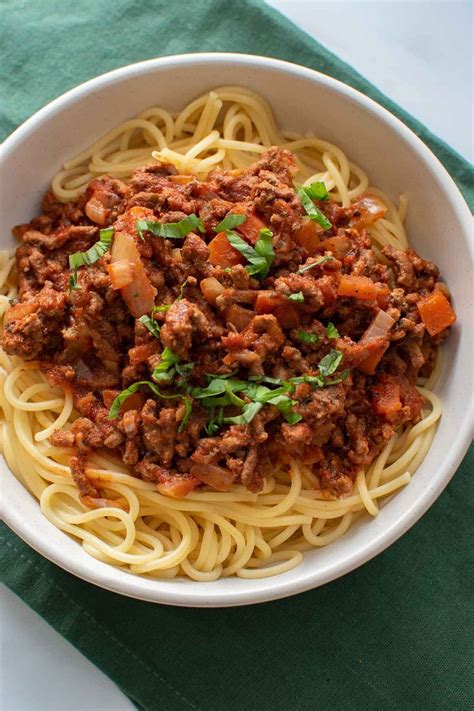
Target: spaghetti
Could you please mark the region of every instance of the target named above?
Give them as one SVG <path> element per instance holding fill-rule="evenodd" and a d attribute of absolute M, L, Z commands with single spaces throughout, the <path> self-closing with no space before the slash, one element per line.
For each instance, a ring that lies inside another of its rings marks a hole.
<path fill-rule="evenodd" d="M 338 499 L 322 488 L 310 467 L 292 458 L 272 473 L 258 494 L 238 484 L 227 492 L 208 490 L 192 492 L 180 500 L 160 494 L 154 483 L 132 476 L 128 467 L 109 450 L 94 451 L 87 460 L 86 478 L 103 492 L 99 507 L 87 509 L 70 474 L 71 449 L 50 444 L 51 433 L 69 428 L 77 417 L 71 393 L 50 384 L 36 362 L 25 362 L 0 350 L 0 448 L 10 468 L 40 502 L 41 510 L 50 522 L 79 541 L 89 555 L 135 574 L 167 579 L 182 575 L 197 581 L 211 581 L 223 576 L 259 578 L 286 572 L 303 561 L 303 552 L 335 542 L 365 513 L 375 517 L 379 509 L 379 501 L 407 485 L 432 443 L 442 406 L 432 389 L 442 364 L 440 356 L 430 377 L 417 387 L 429 404 L 418 423 L 401 427 L 369 466 L 358 473 L 351 494 Z M 293 152 L 299 168 L 298 180 L 305 185 L 323 181 L 332 200 L 346 207 L 368 190 L 369 180 L 362 170 L 350 162 L 340 148 L 317 138 L 278 131 L 266 101 L 244 88 L 222 87 L 194 100 L 177 115 L 156 106 L 120 125 L 66 164 L 52 180 L 52 191 L 62 203 L 79 198 L 91 179 L 106 175 L 127 180 L 135 169 L 151 161 L 172 162 L 181 173 L 202 177 L 215 168 L 244 170 L 271 145 L 281 146 Z M 386 244 L 405 251 L 408 245 L 403 225 L 408 207 L 403 195 L 397 208 L 380 190 L 369 188 L 388 207 L 384 216 L 368 228 L 375 253 L 383 260 L 381 250 Z M 0 265 L 0 315 L 2 319 L 17 291 L 13 256 L 3 253 Z"/>

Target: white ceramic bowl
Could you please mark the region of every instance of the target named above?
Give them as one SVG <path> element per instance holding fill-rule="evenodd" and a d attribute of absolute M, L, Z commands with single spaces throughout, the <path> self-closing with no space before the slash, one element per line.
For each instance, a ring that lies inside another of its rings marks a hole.
<path fill-rule="evenodd" d="M 470 442 L 470 404 L 472 361 L 470 311 L 470 211 L 451 178 L 431 152 L 404 124 L 370 99 L 334 79 L 299 66 L 267 58 L 234 54 L 192 54 L 168 57 L 131 65 L 98 77 L 70 91 L 35 114 L 6 140 L 3 150 L 3 202 L 0 237 L 1 247 L 12 246 L 11 226 L 27 221 L 38 211 L 41 198 L 53 175 L 64 162 L 112 127 L 154 104 L 178 110 L 201 93 L 219 85 L 240 84 L 260 93 L 272 104 L 279 126 L 303 133 L 309 131 L 341 146 L 350 158 L 366 170 L 372 182 L 393 196 L 406 191 L 410 201 L 408 231 L 412 244 L 426 257 L 437 263 L 452 292 L 458 320 L 448 341 L 445 370 L 436 389 L 444 401 L 444 414 L 432 446 L 410 485 L 390 499 L 375 519 L 358 522 L 346 535 L 328 547 L 307 553 L 303 564 L 282 575 L 261 580 L 223 579 L 208 584 L 188 581 L 154 581 L 132 575 L 93 559 L 74 541 L 43 518 L 36 500 L 24 489 L 1 460 L 4 520 L 21 538 L 42 555 L 80 578 L 122 594 L 149 601 L 186 606 L 231 606 L 260 602 L 288 596 L 323 584 L 345 574 L 377 555 L 405 533 L 429 508 L 454 474 Z"/>

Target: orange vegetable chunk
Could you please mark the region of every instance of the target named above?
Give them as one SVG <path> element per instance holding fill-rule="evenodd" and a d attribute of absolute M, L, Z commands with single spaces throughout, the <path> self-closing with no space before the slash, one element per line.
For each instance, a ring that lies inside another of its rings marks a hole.
<path fill-rule="evenodd" d="M 429 334 L 433 337 L 453 324 L 456 320 L 456 315 L 448 300 L 441 290 L 437 290 L 428 296 L 418 301 L 417 306 L 420 316 Z"/>
<path fill-rule="evenodd" d="M 245 263 L 245 258 L 229 242 L 225 233 L 226 232 L 220 232 L 212 239 L 208 246 L 210 252 L 209 257 L 210 263 L 214 266 L 220 266 L 226 268 Z"/>
<path fill-rule="evenodd" d="M 378 292 L 379 290 L 376 283 L 374 283 L 369 277 L 350 275 L 343 275 L 339 284 L 338 291 L 339 296 L 356 298 L 363 300 L 371 301 L 377 299 Z"/>

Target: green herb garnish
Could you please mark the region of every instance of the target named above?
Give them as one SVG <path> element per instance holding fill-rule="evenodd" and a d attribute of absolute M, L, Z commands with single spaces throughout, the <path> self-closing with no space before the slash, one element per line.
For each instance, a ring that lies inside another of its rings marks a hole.
<path fill-rule="evenodd" d="M 242 254 L 250 264 L 246 267 L 248 273 L 260 279 L 264 279 L 267 276 L 274 259 L 275 255 L 272 244 L 273 233 L 267 228 L 260 229 L 260 233 L 254 248 L 233 231 L 229 230 L 225 233 L 230 244 Z"/>
<path fill-rule="evenodd" d="M 305 299 L 303 294 L 300 290 L 300 292 L 294 293 L 289 295 L 288 298 L 290 301 L 299 302 L 304 302 Z"/>
<path fill-rule="evenodd" d="M 302 186 L 302 189 L 311 200 L 327 200 L 329 196 L 324 182 L 314 182 L 307 186 Z"/>
<path fill-rule="evenodd" d="M 326 255 L 309 264 L 306 264 L 298 269 L 298 273 L 301 274 L 305 273 L 305 272 L 333 259 L 335 258 L 331 255 Z"/>
<path fill-rule="evenodd" d="M 332 224 L 320 209 L 314 205 L 313 201 L 304 187 L 300 187 L 296 190 L 302 206 L 308 215 L 310 219 L 316 222 L 322 226 L 325 231 L 332 227 Z"/>
<path fill-rule="evenodd" d="M 165 384 L 169 383 L 173 380 L 176 370 L 174 367 L 180 360 L 180 356 L 176 354 L 166 346 L 160 356 L 160 361 L 154 369 L 152 373 L 152 378 L 156 383 Z"/>
<path fill-rule="evenodd" d="M 100 229 L 99 236 L 99 241 L 97 242 L 85 252 L 77 252 L 69 255 L 69 268 L 74 271 L 69 280 L 69 289 L 79 289 L 77 279 L 77 271 L 79 267 L 93 264 L 99 260 L 110 248 L 114 232 L 113 228 Z"/>
<path fill-rule="evenodd" d="M 160 327 L 158 323 L 147 315 L 143 315 L 137 320 L 140 322 L 157 338 L 160 338 Z"/>
<path fill-rule="evenodd" d="M 332 322 L 327 323 L 326 331 L 326 335 L 329 339 L 333 339 L 340 338 L 340 335 L 337 329 Z"/>
<path fill-rule="evenodd" d="M 333 374 L 337 369 L 343 357 L 343 353 L 339 351 L 335 350 L 331 350 L 320 362 L 318 367 L 321 375 L 325 378 Z"/>
<path fill-rule="evenodd" d="M 163 304 L 158 306 L 154 306 L 152 310 L 153 313 L 164 312 L 168 311 L 172 304 Z M 176 303 L 182 300 L 185 288 L 188 282 L 189 277 L 187 277 L 181 286 L 179 292 L 178 296 L 173 303 Z"/>
<path fill-rule="evenodd" d="M 247 220 L 247 215 L 230 213 L 212 230 L 217 233 L 229 230 L 232 230 L 242 224 Z"/>
<path fill-rule="evenodd" d="M 298 339 L 305 343 L 311 344 L 315 344 L 319 342 L 319 335 L 301 330 L 298 333 Z"/>
<path fill-rule="evenodd" d="M 192 411 L 192 404 L 191 400 L 187 395 L 177 394 L 169 394 L 162 393 L 156 385 L 150 381 L 145 380 L 136 382 L 121 392 L 113 401 L 108 415 L 108 419 L 116 419 L 120 412 L 122 406 L 129 396 L 136 392 L 141 386 L 147 386 L 153 393 L 157 397 L 161 399 L 173 399 L 182 398 L 185 405 L 185 413 L 177 432 L 182 432 L 189 421 Z"/>
<path fill-rule="evenodd" d="M 137 232 L 140 238 L 144 239 L 143 233 L 146 231 L 151 232 L 154 236 L 171 239 L 182 239 L 193 230 L 198 229 L 202 234 L 205 230 L 202 220 L 194 213 L 177 222 L 173 223 L 161 223 L 156 221 L 142 220 L 137 220 Z"/>

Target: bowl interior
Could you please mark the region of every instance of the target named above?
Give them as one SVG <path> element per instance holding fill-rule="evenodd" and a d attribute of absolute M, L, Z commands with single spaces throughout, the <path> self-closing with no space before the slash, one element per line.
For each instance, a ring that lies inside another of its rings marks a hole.
<path fill-rule="evenodd" d="M 451 290 L 459 319 L 447 344 L 445 366 L 437 390 L 444 402 L 444 414 L 433 444 L 410 485 L 386 502 L 377 519 L 359 521 L 347 535 L 328 547 L 307 553 L 303 565 L 278 577 L 260 580 L 222 579 L 209 584 L 186 581 L 153 581 L 133 576 L 90 558 L 78 544 L 43 519 L 37 503 L 0 461 L 4 486 L 5 520 L 23 539 L 50 559 L 79 576 L 113 590 L 144 599 L 180 605 L 213 606 L 242 604 L 277 598 L 319 585 L 343 574 L 377 554 L 410 527 L 431 504 L 453 474 L 467 446 L 466 394 L 472 392 L 467 381 L 471 368 L 468 328 L 471 292 L 468 288 L 470 263 L 468 209 L 448 174 L 423 144 L 393 116 L 352 89 L 310 70 L 274 60 L 240 55 L 186 55 L 147 62 L 112 72 L 77 88 L 46 107 L 7 140 L 4 147 L 3 174 L 8 178 L 4 183 L 1 223 L 1 249 L 14 244 L 10 231 L 13 225 L 27 221 L 38 211 L 40 200 L 60 166 L 111 128 L 154 104 L 177 110 L 203 92 L 221 85 L 242 85 L 259 93 L 272 105 L 279 127 L 303 133 L 309 132 L 339 145 L 353 162 L 363 167 L 372 182 L 396 199 L 401 192 L 409 195 L 408 232 L 410 242 L 423 256 L 436 262 Z"/>

